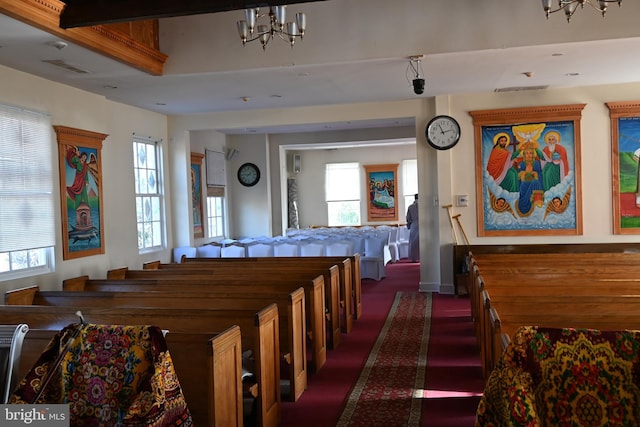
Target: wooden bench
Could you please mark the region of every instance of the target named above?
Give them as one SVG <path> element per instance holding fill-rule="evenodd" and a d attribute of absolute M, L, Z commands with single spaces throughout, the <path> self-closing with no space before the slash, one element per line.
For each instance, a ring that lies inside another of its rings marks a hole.
<path fill-rule="evenodd" d="M 196 308 L 226 310 L 232 309 L 253 310 L 258 311 L 271 302 L 278 304 L 279 314 L 279 323 L 280 351 L 288 369 L 286 379 L 291 383 L 286 393 L 291 401 L 296 401 L 307 387 L 306 340 L 304 290 L 299 288 L 289 293 L 273 294 L 266 298 L 244 294 L 239 297 L 228 294 L 221 294 L 200 289 L 193 291 L 182 287 L 162 290 L 130 291 L 41 291 L 36 287 L 6 292 L 5 301 L 8 305 L 17 299 L 21 305 L 35 305 L 77 307 L 164 307 L 191 309 Z M 28 301 L 28 293 L 33 297 Z"/>
<path fill-rule="evenodd" d="M 240 327 L 242 343 L 250 341 L 256 362 L 257 394 L 257 417 L 261 426 L 276 426 L 280 418 L 280 384 L 275 379 L 280 368 L 278 354 L 278 309 L 274 303 L 257 312 L 249 310 L 230 310 L 226 312 L 204 309 L 154 308 L 139 307 L 135 308 L 102 308 L 82 307 L 81 311 L 88 322 L 99 324 L 154 325 L 170 331 L 167 335 L 167 340 L 178 377 L 196 425 L 228 425 L 216 419 L 242 412 L 242 387 L 240 375 L 242 348 L 216 348 L 217 345 L 230 346 L 232 342 L 222 334 L 220 342 L 213 340 L 221 333 L 235 326 Z M 0 306 L 0 323 L 12 324 L 18 321 L 28 324 L 30 328 L 57 331 L 72 323 L 78 323 L 77 310 L 69 307 L 24 305 L 24 306 Z M 233 381 L 229 380 L 228 373 L 216 377 L 218 371 L 233 369 Z M 234 408 L 229 407 L 229 395 L 233 396 Z M 242 417 L 239 422 L 230 425 L 241 425 Z M 213 359 L 220 354 L 220 359 Z"/>
<path fill-rule="evenodd" d="M 342 332 L 347 333 L 351 331 L 358 303 L 354 303 L 355 297 L 354 287 L 356 283 L 360 283 L 359 268 L 356 270 L 352 259 L 348 257 L 248 257 L 246 258 L 198 258 L 184 259 L 182 263 L 154 264 L 147 263 L 142 267 L 148 269 L 155 268 L 159 269 L 182 268 L 195 265 L 204 266 L 226 264 L 235 266 L 239 264 L 251 268 L 254 264 L 277 266 L 281 269 L 306 267 L 312 267 L 329 268 L 336 264 L 339 269 L 339 295 L 342 312 L 340 323 Z M 358 290 L 357 294 L 361 294 L 361 290 Z"/>
<path fill-rule="evenodd" d="M 329 329 L 328 345 L 331 349 L 336 348 L 340 341 L 340 333 L 347 330 L 346 320 L 349 319 L 349 331 L 352 319 L 341 315 L 341 288 L 347 286 L 341 278 L 339 264 L 333 263 L 322 264 L 306 263 L 306 257 L 293 257 L 293 262 L 287 262 L 285 257 L 264 257 L 260 258 L 191 258 L 182 263 L 165 264 L 159 271 L 176 271 L 180 274 L 186 271 L 197 274 L 214 273 L 216 277 L 234 278 L 243 277 L 255 278 L 260 277 L 268 277 L 280 279 L 302 279 L 322 274 L 325 280 L 325 289 L 326 307 L 328 311 Z M 130 270 L 126 272 L 126 278 L 136 278 L 133 272 L 141 270 Z M 108 278 L 117 278 L 118 271 L 113 270 L 108 273 Z M 344 262 L 347 258 L 343 257 L 339 259 Z M 283 262 L 277 262 L 283 258 Z"/>
<path fill-rule="evenodd" d="M 316 372 L 325 364 L 327 344 L 326 335 L 324 285 L 324 280 L 321 275 L 309 281 L 297 280 L 262 280 L 258 282 L 253 279 L 232 279 L 218 280 L 208 274 L 206 279 L 194 281 L 194 277 L 169 278 L 165 277 L 145 279 L 89 279 L 88 275 L 63 280 L 63 291 L 106 291 L 111 292 L 152 291 L 169 293 L 182 292 L 187 292 L 191 294 L 206 293 L 213 297 L 221 298 L 250 299 L 260 298 L 268 302 L 286 296 L 302 286 L 304 293 L 304 310 L 306 319 L 305 328 L 309 344 L 310 361 L 304 368 Z M 17 299 L 19 295 L 6 294 L 5 298 Z M 28 304 L 29 299 L 16 302 L 22 304 Z"/>
<path fill-rule="evenodd" d="M 221 284 L 225 282 L 257 288 L 263 286 L 263 282 L 269 287 L 276 286 L 278 282 L 282 282 L 282 289 L 290 289 L 292 283 L 302 283 L 307 291 L 308 287 L 304 284 L 311 280 L 315 280 L 320 274 L 324 279 L 324 310 L 327 319 L 326 332 L 327 349 L 335 349 L 341 341 L 340 316 L 339 283 L 338 279 L 339 269 L 336 265 L 315 273 L 305 268 L 298 268 L 290 267 L 285 270 L 276 266 L 257 266 L 250 268 L 241 268 L 230 266 L 226 264 L 214 269 L 205 265 L 198 268 L 192 267 L 170 270 L 171 269 L 152 270 L 148 269 L 134 270 L 124 267 L 107 271 L 107 279 L 143 279 L 166 280 L 183 280 L 187 278 L 202 283 L 208 282 Z"/>
<path fill-rule="evenodd" d="M 361 283 L 360 260 L 360 254 L 355 254 L 351 256 L 327 256 L 295 257 L 275 257 L 276 261 L 273 260 L 274 257 L 227 258 L 223 259 L 191 258 L 182 260 L 185 263 L 203 262 L 212 261 L 217 262 L 222 261 L 245 260 L 252 260 L 266 262 L 289 261 L 298 265 L 302 262 L 328 262 L 332 265 L 335 264 L 340 267 L 341 281 L 343 281 L 342 276 L 347 275 L 343 283 L 347 283 L 349 273 L 346 269 L 348 264 L 343 261 L 347 258 L 350 262 L 351 280 L 351 291 L 353 303 L 353 318 L 357 320 L 362 314 L 362 298 Z M 150 269 L 162 268 L 162 264 L 157 261 L 143 264 L 143 268 L 152 268 Z M 341 292 L 346 294 L 348 285 L 341 286 Z"/>
<path fill-rule="evenodd" d="M 486 375 L 497 360 L 504 341 L 526 319 L 533 325 L 561 327 L 623 328 L 632 328 L 631 323 L 618 323 L 618 319 L 605 325 L 597 316 L 604 314 L 613 316 L 628 312 L 632 315 L 640 306 L 636 300 L 640 292 L 640 253 L 601 253 L 554 253 L 516 254 L 470 254 L 470 294 L 472 314 L 476 325 L 476 334 L 481 347 L 481 355 Z"/>

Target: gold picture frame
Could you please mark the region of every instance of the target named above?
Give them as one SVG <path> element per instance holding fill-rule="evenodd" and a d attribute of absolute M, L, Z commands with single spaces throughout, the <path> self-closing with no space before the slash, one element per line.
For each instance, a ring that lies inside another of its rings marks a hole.
<path fill-rule="evenodd" d="M 63 260 L 73 259 L 105 253 L 105 246 L 102 183 L 101 156 L 102 142 L 109 135 L 90 131 L 63 126 L 54 126 L 57 138 L 59 153 L 59 164 L 63 252 Z"/>
<path fill-rule="evenodd" d="M 193 228 L 194 238 L 203 238 L 204 236 L 203 200 L 202 181 L 202 165 L 204 154 L 191 152 L 191 164 L 190 168 L 192 189 Z"/>
<path fill-rule="evenodd" d="M 619 235 L 627 235 L 640 234 L 640 168 L 639 164 L 640 154 L 640 101 L 629 101 L 625 102 L 612 102 L 604 103 L 610 111 L 612 163 L 612 196 L 613 233 Z"/>
<path fill-rule="evenodd" d="M 398 218 L 397 187 L 397 174 L 398 164 L 382 164 L 378 165 L 365 165 L 367 192 L 368 197 L 367 202 L 367 218 L 369 222 L 387 221 L 392 222 L 397 222 Z"/>
<path fill-rule="evenodd" d="M 580 125 L 581 113 L 586 104 L 565 105 L 470 111 L 474 126 L 478 236 L 529 236 L 552 235 L 582 235 Z"/>

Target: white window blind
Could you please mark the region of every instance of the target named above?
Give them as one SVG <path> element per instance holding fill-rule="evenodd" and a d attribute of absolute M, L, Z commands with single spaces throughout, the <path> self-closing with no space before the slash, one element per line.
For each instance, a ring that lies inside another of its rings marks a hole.
<path fill-rule="evenodd" d="M 55 224 L 53 195 L 52 148 L 52 127 L 48 115 L 0 104 L 0 252 L 7 252 L 55 246 Z"/>
<path fill-rule="evenodd" d="M 211 150 L 205 150 L 206 158 L 206 178 L 207 186 L 212 187 L 226 187 L 226 162 L 224 153 Z"/>

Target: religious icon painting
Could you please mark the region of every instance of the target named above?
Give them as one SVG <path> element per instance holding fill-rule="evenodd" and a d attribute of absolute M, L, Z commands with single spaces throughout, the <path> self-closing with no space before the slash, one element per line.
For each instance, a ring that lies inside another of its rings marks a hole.
<path fill-rule="evenodd" d="M 640 100 L 630 102 L 611 102 L 606 104 L 610 111 L 611 127 L 612 161 L 613 226 L 613 234 L 640 234 Z"/>
<path fill-rule="evenodd" d="M 397 191 L 396 181 L 398 164 L 382 164 L 380 165 L 365 165 L 364 167 L 366 172 L 368 201 L 367 206 L 367 218 L 369 222 L 378 221 L 398 221 L 397 196 Z"/>
<path fill-rule="evenodd" d="M 203 216 L 203 199 L 202 176 L 202 161 L 204 157 L 204 154 L 196 153 L 191 153 L 191 166 L 192 206 L 193 232 L 194 238 L 200 238 L 204 237 Z"/>
<path fill-rule="evenodd" d="M 580 152 L 580 118 L 584 104 L 474 111 L 470 112 L 474 122 L 478 236 L 573 235 L 582 235 Z"/>
<path fill-rule="evenodd" d="M 71 259 L 99 254 L 103 254 L 105 250 L 102 186 L 101 157 L 101 149 L 103 141 L 108 135 L 89 131 L 61 126 L 54 126 L 59 149 L 59 161 L 63 250 L 63 260 Z"/>

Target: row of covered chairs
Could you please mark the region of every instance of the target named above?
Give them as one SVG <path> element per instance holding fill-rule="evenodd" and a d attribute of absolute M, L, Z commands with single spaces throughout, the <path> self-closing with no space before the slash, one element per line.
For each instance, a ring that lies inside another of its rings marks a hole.
<path fill-rule="evenodd" d="M 386 276 L 385 264 L 399 260 L 401 250 L 396 239 L 400 228 L 396 227 L 378 227 L 369 229 L 362 228 L 355 231 L 340 228 L 340 232 L 333 232 L 337 229 L 306 229 L 300 232 L 291 232 L 286 236 L 249 238 L 236 240 L 229 239 L 196 247 L 187 246 L 175 248 L 173 252 L 174 262 L 180 262 L 183 257 L 219 258 L 242 257 L 341 256 L 351 256 L 358 253 L 360 257 L 361 277 L 379 280 Z"/>

